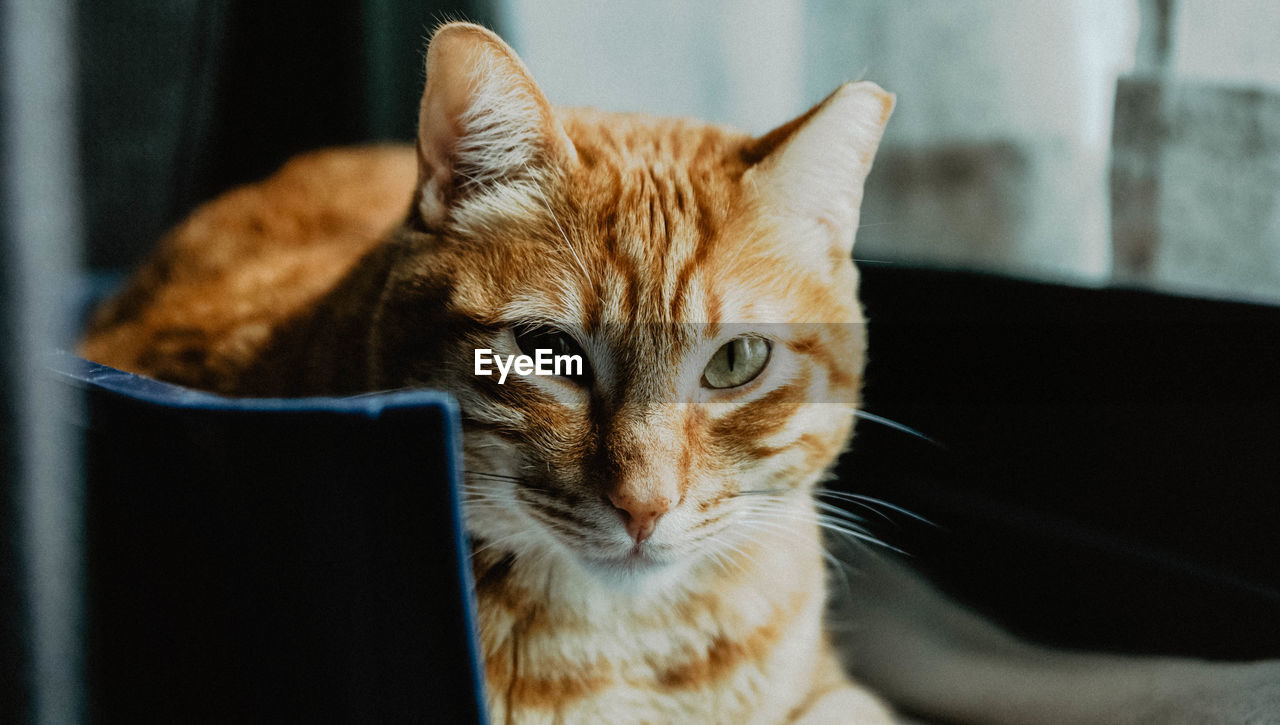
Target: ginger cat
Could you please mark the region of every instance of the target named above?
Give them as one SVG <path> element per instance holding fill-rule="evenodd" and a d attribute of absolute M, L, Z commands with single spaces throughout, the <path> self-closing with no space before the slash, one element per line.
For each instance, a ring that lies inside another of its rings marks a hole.
<path fill-rule="evenodd" d="M 271 178 L 212 201 L 172 232 L 124 292 L 98 312 L 81 350 L 90 359 L 157 378 L 232 395 L 339 394 L 418 385 L 453 391 L 465 414 L 466 524 L 473 541 L 490 716 L 504 722 L 888 722 L 888 709 L 845 677 L 824 635 L 825 573 L 810 490 L 847 443 L 861 377 L 863 337 L 851 252 L 862 188 L 894 98 L 869 82 L 843 86 L 807 114 L 760 138 L 696 122 L 551 107 L 511 48 L 482 27 L 451 23 L 430 41 L 417 147 L 326 151 L 294 160 Z M 475 349 L 511 354 L 543 348 L 584 356 L 587 368 L 578 376 L 516 376 L 502 384 L 471 369 Z"/>
<path fill-rule="evenodd" d="M 871 83 L 845 84 L 804 115 L 759 138 L 705 123 L 552 107 L 509 46 L 483 27 L 454 23 L 439 28 L 430 43 L 417 146 L 332 150 L 296 158 L 270 178 L 210 201 L 175 229 L 122 292 L 98 311 L 80 348 L 85 358 L 173 382 L 236 396 L 337 395 L 421 385 L 452 391 L 464 411 L 465 522 L 471 536 L 490 718 L 506 723 L 886 723 L 894 719 L 886 704 L 843 673 L 823 625 L 827 589 L 813 489 L 848 441 L 858 400 L 865 345 L 851 254 L 863 185 L 895 99 Z M 958 607 L 885 560 L 867 557 L 854 589 L 852 669 L 878 691 L 916 711 L 956 722 L 1264 722 L 1280 705 L 1280 666 L 1230 665 L 1054 652 L 1018 641 Z M 542 349 L 582 358 L 583 368 L 566 375 L 514 374 L 504 381 L 475 372 L 477 349 L 508 356 Z"/>

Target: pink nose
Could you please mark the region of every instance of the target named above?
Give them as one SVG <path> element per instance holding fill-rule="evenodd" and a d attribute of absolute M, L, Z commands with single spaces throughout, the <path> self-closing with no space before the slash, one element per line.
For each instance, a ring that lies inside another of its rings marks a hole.
<path fill-rule="evenodd" d="M 623 520 L 627 532 L 638 544 L 651 537 L 659 519 L 671 510 L 672 506 L 670 499 L 662 496 L 650 499 L 637 497 L 624 493 L 613 493 L 607 496 Z"/>

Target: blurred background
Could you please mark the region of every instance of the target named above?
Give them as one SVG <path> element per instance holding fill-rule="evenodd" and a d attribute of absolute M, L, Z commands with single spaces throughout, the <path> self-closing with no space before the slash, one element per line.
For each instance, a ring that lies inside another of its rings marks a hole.
<path fill-rule="evenodd" d="M 1277 86 L 1280 82 L 1280 7 L 1266 0 L 968 0 L 864 1 L 792 0 L 609 2 L 582 0 L 478 0 L 468 3 L 368 0 L 326 3 L 195 0 L 161 3 L 97 0 L 76 4 L 74 59 L 87 261 L 95 268 L 128 268 L 160 232 L 202 200 L 228 186 L 262 176 L 300 149 L 372 139 L 409 139 L 422 82 L 421 54 L 431 28 L 445 18 L 469 18 L 495 27 L 521 54 L 555 103 L 693 116 L 761 133 L 800 113 L 846 79 L 872 79 L 900 96 L 864 209 L 858 257 L 981 269 L 1095 284 L 1119 281 L 1221 296 L 1280 299 L 1280 231 Z"/>
<path fill-rule="evenodd" d="M 41 352 L 68 343 L 73 326 L 68 291 L 83 271 L 108 274 L 131 268 L 163 230 L 213 194 L 268 173 L 297 151 L 326 145 L 411 138 L 423 78 L 422 55 L 431 28 L 445 19 L 472 19 L 497 29 L 522 55 L 554 103 L 694 116 L 762 132 L 802 112 L 845 79 L 871 79 L 898 94 L 899 104 L 869 183 L 855 256 L 868 262 L 964 268 L 1090 286 L 1136 286 L 1210 297 L 1280 302 L 1280 7 L 1270 0 L 866 0 L 740 0 L 597 2 L 586 0 L 340 0 L 318 3 L 301 0 L 5 0 L 1 42 L 0 351 L 4 397 L 0 403 L 0 522 L 7 523 L 0 562 L 0 722 L 33 711 L 43 723 L 77 720 L 77 442 L 58 438 L 53 412 L 76 404 L 39 375 Z"/>

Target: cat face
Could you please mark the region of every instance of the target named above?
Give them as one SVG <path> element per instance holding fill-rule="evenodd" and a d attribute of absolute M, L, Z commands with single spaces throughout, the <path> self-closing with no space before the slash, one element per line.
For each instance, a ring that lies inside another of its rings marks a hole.
<path fill-rule="evenodd" d="M 436 34 L 430 47 L 419 137 L 420 182 L 411 222 L 399 235 L 401 254 L 380 309 L 374 346 L 385 385 L 425 384 L 454 391 L 464 412 L 467 526 L 479 546 L 523 556 L 562 557 L 613 579 L 676 570 L 732 551 L 752 495 L 802 498 L 847 442 L 860 383 L 864 342 L 850 251 L 864 179 L 893 99 L 870 84 L 846 85 L 802 117 L 757 140 L 732 130 L 693 122 L 551 108 L 512 51 L 492 34 L 473 26 L 449 25 Z M 581 358 L 582 368 L 556 374 L 477 374 L 477 350 L 489 361 L 539 351 Z"/>

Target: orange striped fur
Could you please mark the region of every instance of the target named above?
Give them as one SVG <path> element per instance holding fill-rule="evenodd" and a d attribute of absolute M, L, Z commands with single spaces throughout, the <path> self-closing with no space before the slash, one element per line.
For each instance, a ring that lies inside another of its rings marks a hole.
<path fill-rule="evenodd" d="M 512 50 L 487 30 L 450 23 L 432 38 L 417 147 L 333 150 L 297 158 L 268 180 L 224 194 L 175 229 L 122 293 L 99 310 L 81 347 L 84 356 L 121 368 L 232 395 L 335 394 L 422 385 L 453 391 L 465 412 L 466 522 L 474 543 L 480 629 L 493 720 L 513 723 L 886 722 L 886 710 L 841 674 L 823 631 L 825 576 L 811 490 L 848 441 L 860 383 L 864 345 L 851 250 L 862 186 L 893 99 L 870 83 L 845 85 L 804 116 L 761 138 L 698 122 L 550 107 Z M 506 384 L 472 374 L 473 349 L 517 352 L 513 330 L 549 325 L 571 334 L 589 359 L 589 380 L 514 375 Z M 742 333 L 770 338 L 773 350 L 760 376 L 738 387 L 713 390 L 702 383 L 703 369 L 720 346 Z"/>

